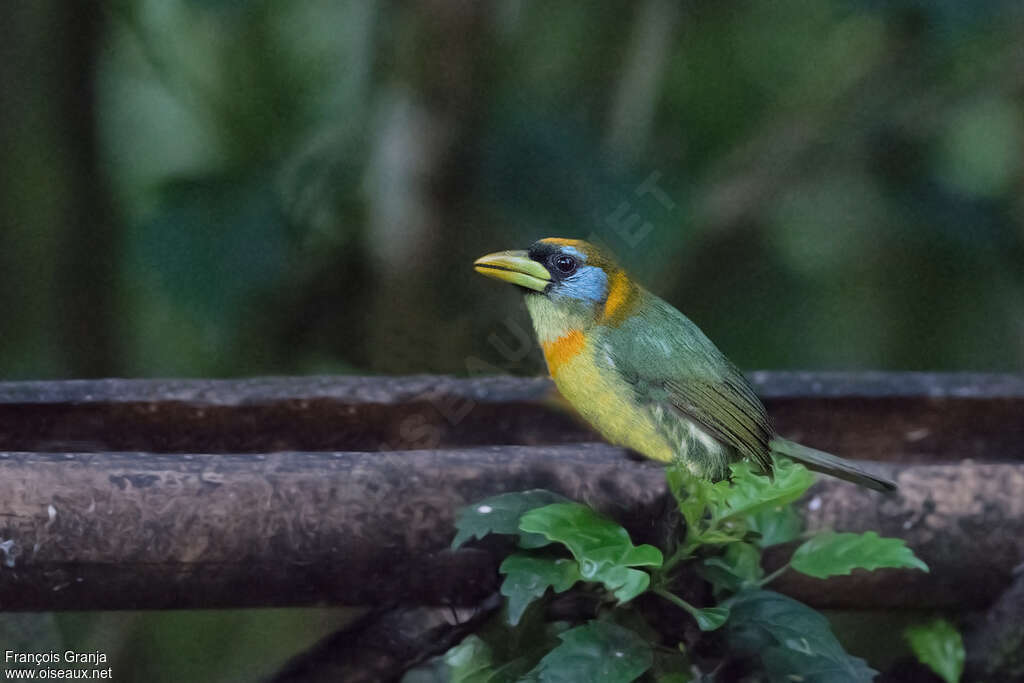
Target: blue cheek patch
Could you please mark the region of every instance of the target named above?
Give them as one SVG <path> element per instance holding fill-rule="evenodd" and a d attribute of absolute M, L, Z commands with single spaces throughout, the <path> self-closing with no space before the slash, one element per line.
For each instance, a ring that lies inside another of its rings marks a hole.
<path fill-rule="evenodd" d="M 559 282 L 551 290 L 549 295 L 553 297 L 587 301 L 596 303 L 605 299 L 608 289 L 607 276 L 602 269 L 592 266 L 583 266 L 572 276 Z"/>

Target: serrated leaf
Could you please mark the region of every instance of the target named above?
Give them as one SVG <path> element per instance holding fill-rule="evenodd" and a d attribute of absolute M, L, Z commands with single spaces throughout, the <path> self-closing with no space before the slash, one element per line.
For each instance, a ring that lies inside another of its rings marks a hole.
<path fill-rule="evenodd" d="M 775 458 L 774 479 L 754 472 L 748 462 L 742 461 L 731 464 L 732 482 L 718 482 L 709 489 L 709 505 L 713 520 L 720 522 L 752 514 L 764 509 L 788 504 L 798 499 L 814 482 L 814 475 L 803 466 L 784 458 Z"/>
<path fill-rule="evenodd" d="M 748 590 L 740 593 L 726 602 L 733 612 L 727 626 L 726 635 L 730 648 L 740 655 L 760 658 L 769 680 L 786 680 L 790 676 L 805 676 L 805 672 L 814 672 L 818 678 L 803 678 L 818 683 L 846 683 L 871 681 L 875 673 L 860 660 L 847 654 L 833 634 L 825 617 L 802 603 L 772 591 L 760 590 Z"/>
<path fill-rule="evenodd" d="M 526 678 L 544 683 L 577 683 L 582 680 L 591 683 L 628 683 L 635 680 L 652 666 L 653 654 L 649 643 L 633 631 L 608 622 L 593 621 L 560 634 L 561 644 L 548 653 Z"/>
<path fill-rule="evenodd" d="M 764 508 L 746 516 L 744 520 L 749 531 L 755 532 L 757 536 L 753 543 L 761 548 L 765 548 L 795 540 L 799 537 L 803 529 L 803 520 L 797 511 L 790 505 Z"/>
<path fill-rule="evenodd" d="M 520 529 L 525 532 L 540 534 L 549 540 L 561 543 L 569 549 L 578 563 L 581 577 L 587 581 L 603 583 L 608 590 L 612 591 L 620 602 L 625 602 L 645 591 L 649 584 L 650 577 L 647 573 L 629 567 L 644 566 L 660 567 L 663 561 L 661 551 L 650 545 L 634 546 L 624 528 L 583 505 L 576 503 L 559 503 L 532 510 L 521 517 Z"/>
<path fill-rule="evenodd" d="M 958 683 L 963 673 L 965 654 L 964 644 L 960 633 L 951 623 L 944 619 L 937 619 L 929 623 L 907 628 L 903 634 L 918 660 L 927 666 L 948 683 Z"/>
<path fill-rule="evenodd" d="M 761 556 L 757 548 L 747 543 L 739 542 L 727 546 L 725 552 L 721 555 L 706 558 L 702 561 L 700 569 L 701 575 L 712 583 L 717 590 L 737 591 L 746 586 L 754 584 L 765 575 L 761 565 Z"/>
<path fill-rule="evenodd" d="M 862 534 L 826 532 L 816 535 L 798 548 L 791 559 L 792 568 L 802 573 L 819 578 L 850 574 L 853 569 L 910 568 L 928 571 L 927 565 L 913 554 L 902 539 L 880 537 L 874 532 L 870 531 Z"/>
<path fill-rule="evenodd" d="M 594 580 L 599 580 L 611 591 L 620 604 L 625 603 L 645 592 L 650 584 L 650 576 L 645 572 L 638 570 L 621 567 L 614 567 L 607 570 L 596 573 Z"/>
<path fill-rule="evenodd" d="M 534 548 L 547 545 L 549 541 L 539 536 L 521 533 L 519 526 L 520 517 L 528 511 L 554 503 L 568 502 L 567 498 L 556 493 L 541 489 L 503 494 L 491 497 L 460 509 L 457 513 L 455 524 L 457 532 L 451 547 L 455 550 L 474 537 L 479 539 L 491 533 L 520 536 L 520 546 L 526 548 Z"/>
<path fill-rule="evenodd" d="M 460 643 L 451 649 L 445 654 L 444 659 L 450 670 L 450 683 L 489 683 L 493 667 L 493 658 L 491 649 L 482 639 L 475 635 L 469 635 Z"/>
<path fill-rule="evenodd" d="M 542 596 L 549 587 L 557 593 L 564 592 L 581 579 L 577 562 L 570 559 L 538 556 L 516 553 L 506 558 L 498 570 L 506 575 L 500 590 L 501 594 L 508 598 L 507 617 L 510 624 L 514 626 L 518 624 L 523 612 L 532 601 Z"/>

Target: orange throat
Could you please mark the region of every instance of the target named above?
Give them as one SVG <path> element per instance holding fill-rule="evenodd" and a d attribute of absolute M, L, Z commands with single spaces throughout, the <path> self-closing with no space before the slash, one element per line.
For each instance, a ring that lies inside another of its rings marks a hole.
<path fill-rule="evenodd" d="M 585 338 L 582 330 L 572 329 L 556 339 L 548 342 L 542 342 L 541 346 L 551 375 L 554 377 L 563 366 L 582 351 L 585 343 Z"/>

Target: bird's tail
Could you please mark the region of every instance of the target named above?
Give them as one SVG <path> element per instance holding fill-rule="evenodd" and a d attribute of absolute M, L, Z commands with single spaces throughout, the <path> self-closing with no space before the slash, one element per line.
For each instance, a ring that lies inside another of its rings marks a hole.
<path fill-rule="evenodd" d="M 810 469 L 816 471 L 877 490 L 888 492 L 896 489 L 897 485 L 889 479 L 870 473 L 849 461 L 823 451 L 817 450 L 780 437 L 776 437 L 770 441 L 769 445 L 773 453 L 788 457 L 801 463 Z"/>

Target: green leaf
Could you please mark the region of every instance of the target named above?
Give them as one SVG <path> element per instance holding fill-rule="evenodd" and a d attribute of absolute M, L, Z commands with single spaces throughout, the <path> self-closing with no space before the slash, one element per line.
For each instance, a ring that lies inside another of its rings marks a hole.
<path fill-rule="evenodd" d="M 718 482 L 710 488 L 709 503 L 713 520 L 720 522 L 752 514 L 764 509 L 777 507 L 797 500 L 814 482 L 814 475 L 804 467 L 785 458 L 775 458 L 774 479 L 754 472 L 748 462 L 742 461 L 731 464 L 732 482 Z"/>
<path fill-rule="evenodd" d="M 577 503 L 559 503 L 535 509 L 523 515 L 520 521 L 520 529 L 525 532 L 540 534 L 550 541 L 556 541 L 568 547 L 578 563 L 580 574 L 584 580 L 603 583 L 608 590 L 612 591 L 620 603 L 630 600 L 646 590 L 651 579 L 647 573 L 629 567 L 642 566 L 660 567 L 663 561 L 661 551 L 650 545 L 634 546 L 624 528 L 612 521 L 599 515 L 588 507 Z"/>
<path fill-rule="evenodd" d="M 650 576 L 645 572 L 638 570 L 621 567 L 612 567 L 607 569 L 595 571 L 594 579 L 603 583 L 607 589 L 611 590 L 620 604 L 625 603 L 645 592 L 650 584 Z"/>
<path fill-rule="evenodd" d="M 662 638 L 660 632 L 649 623 L 641 612 L 635 605 L 618 606 L 616 609 L 604 611 L 601 615 L 600 620 L 610 622 L 634 632 L 649 642 L 660 642 Z"/>
<path fill-rule="evenodd" d="M 666 468 L 666 478 L 671 492 L 676 499 L 680 511 L 689 529 L 696 531 L 704 515 L 706 509 L 711 483 L 696 477 L 683 467 L 677 464 L 672 464 Z"/>
<path fill-rule="evenodd" d="M 702 631 L 713 631 L 722 626 L 728 619 L 730 615 L 730 608 L 720 605 L 716 607 L 698 608 L 671 592 L 663 588 L 656 588 L 653 592 L 689 613 L 695 620 Z"/>
<path fill-rule="evenodd" d="M 907 628 L 903 634 L 918 660 L 930 668 L 947 683 L 959 683 L 964 667 L 965 653 L 963 641 L 959 632 L 951 623 L 944 619 L 937 619 L 929 623 Z"/>
<path fill-rule="evenodd" d="M 797 511 L 790 505 L 784 505 L 760 509 L 745 517 L 747 528 L 759 535 L 753 542 L 762 549 L 794 540 L 799 537 L 803 529 L 803 520 Z"/>
<path fill-rule="evenodd" d="M 510 624 L 516 625 L 528 605 L 534 600 L 542 596 L 550 586 L 556 593 L 564 592 L 582 578 L 576 561 L 565 558 L 545 557 L 516 553 L 506 558 L 498 570 L 506 576 L 499 592 L 508 598 L 507 618 Z"/>
<path fill-rule="evenodd" d="M 764 511 L 774 511 L 800 497 L 813 482 L 813 475 L 803 467 L 789 460 L 780 458 L 776 462 L 774 480 L 753 472 L 749 463 L 742 462 L 731 465 L 732 481 L 722 481 L 713 484 L 695 477 L 684 468 L 677 466 L 667 468 L 666 476 L 681 513 L 687 523 L 687 543 L 692 547 L 698 545 L 725 545 L 742 540 L 751 526 L 762 526 L 773 521 L 771 514 L 759 515 Z M 711 512 L 710 523 L 704 519 L 709 508 Z"/>
<path fill-rule="evenodd" d="M 781 683 L 790 683 L 797 680 L 803 683 L 838 683 L 867 682 L 873 681 L 878 672 L 870 668 L 864 659 L 847 655 L 844 661 L 832 660 L 824 657 L 808 655 L 795 649 L 782 646 L 773 646 L 765 649 L 761 654 L 761 659 L 764 669 L 773 676 L 771 680 L 775 680 Z"/>
<path fill-rule="evenodd" d="M 486 683 L 490 681 L 494 663 L 491 649 L 482 639 L 475 635 L 469 635 L 459 644 L 449 650 L 445 655 L 444 659 L 450 670 L 450 683 Z"/>
<path fill-rule="evenodd" d="M 635 680 L 652 666 L 653 654 L 649 643 L 633 631 L 608 622 L 594 621 L 565 632 L 559 636 L 563 642 L 547 654 L 526 678 L 544 683 L 577 683 L 582 680 L 591 683 L 627 683 Z"/>
<path fill-rule="evenodd" d="M 720 598 L 723 593 L 734 592 L 739 591 L 742 583 L 735 578 L 730 572 L 713 563 L 709 565 L 705 561 L 696 567 L 697 574 L 703 579 L 712 585 L 713 590 L 713 594 L 716 598 Z"/>
<path fill-rule="evenodd" d="M 870 531 L 862 534 L 826 532 L 817 535 L 800 546 L 795 552 L 791 560 L 792 568 L 802 573 L 819 578 L 850 574 L 853 569 L 861 568 L 871 570 L 882 568 L 913 568 L 928 571 L 927 565 L 913 554 L 902 539 L 880 537 L 874 532 Z"/>
<path fill-rule="evenodd" d="M 472 538 L 482 538 L 490 533 L 510 535 L 520 535 L 520 546 L 526 548 L 540 547 L 549 543 L 539 536 L 520 533 L 519 522 L 522 515 L 533 509 L 555 503 L 568 502 L 565 497 L 553 492 L 541 489 L 536 489 L 522 492 L 503 494 L 491 497 L 460 509 L 456 516 L 455 525 L 458 531 L 452 543 L 452 548 L 457 549 Z"/>
<path fill-rule="evenodd" d="M 452 677 L 450 668 L 445 661 L 443 655 L 438 657 L 434 657 L 406 671 L 400 680 L 400 683 L 450 683 Z"/>
<path fill-rule="evenodd" d="M 719 628 L 726 623 L 730 616 L 730 609 L 723 607 L 707 607 L 705 608 L 696 608 L 690 612 L 697 623 L 701 631 L 713 631 Z"/>
<path fill-rule="evenodd" d="M 760 590 L 748 590 L 723 603 L 730 607 L 732 614 L 726 629 L 726 636 L 729 646 L 739 655 L 760 658 L 763 668 L 772 680 L 794 680 L 791 675 L 809 683 L 838 683 L 871 681 L 875 673 L 863 661 L 847 654 L 832 633 L 825 617 L 802 603 L 772 591 Z"/>
<path fill-rule="evenodd" d="M 761 565 L 761 556 L 757 548 L 747 543 L 739 542 L 727 546 L 725 551 L 722 555 L 710 557 L 703 560 L 699 570 L 702 576 L 713 584 L 716 590 L 738 591 L 742 588 L 754 585 L 765 575 Z"/>
<path fill-rule="evenodd" d="M 524 678 L 535 665 L 538 656 L 527 656 L 519 657 L 496 667 L 486 683 L 517 683 L 528 679 Z"/>
<path fill-rule="evenodd" d="M 450 666 L 445 666 L 445 681 L 455 674 L 472 683 L 513 683 L 536 666 L 542 657 L 559 644 L 558 634 L 567 629 L 563 622 L 544 622 L 544 612 L 539 603 L 532 603 L 515 627 L 509 625 L 506 615 L 498 614 L 486 621 L 473 636 L 474 640 L 464 639 L 460 645 L 449 650 L 445 657 L 446 662 L 451 658 Z"/>
<path fill-rule="evenodd" d="M 702 545 L 725 545 L 742 541 L 746 533 L 745 527 L 739 526 L 735 527 L 698 532 L 694 535 L 695 539 Z"/>

